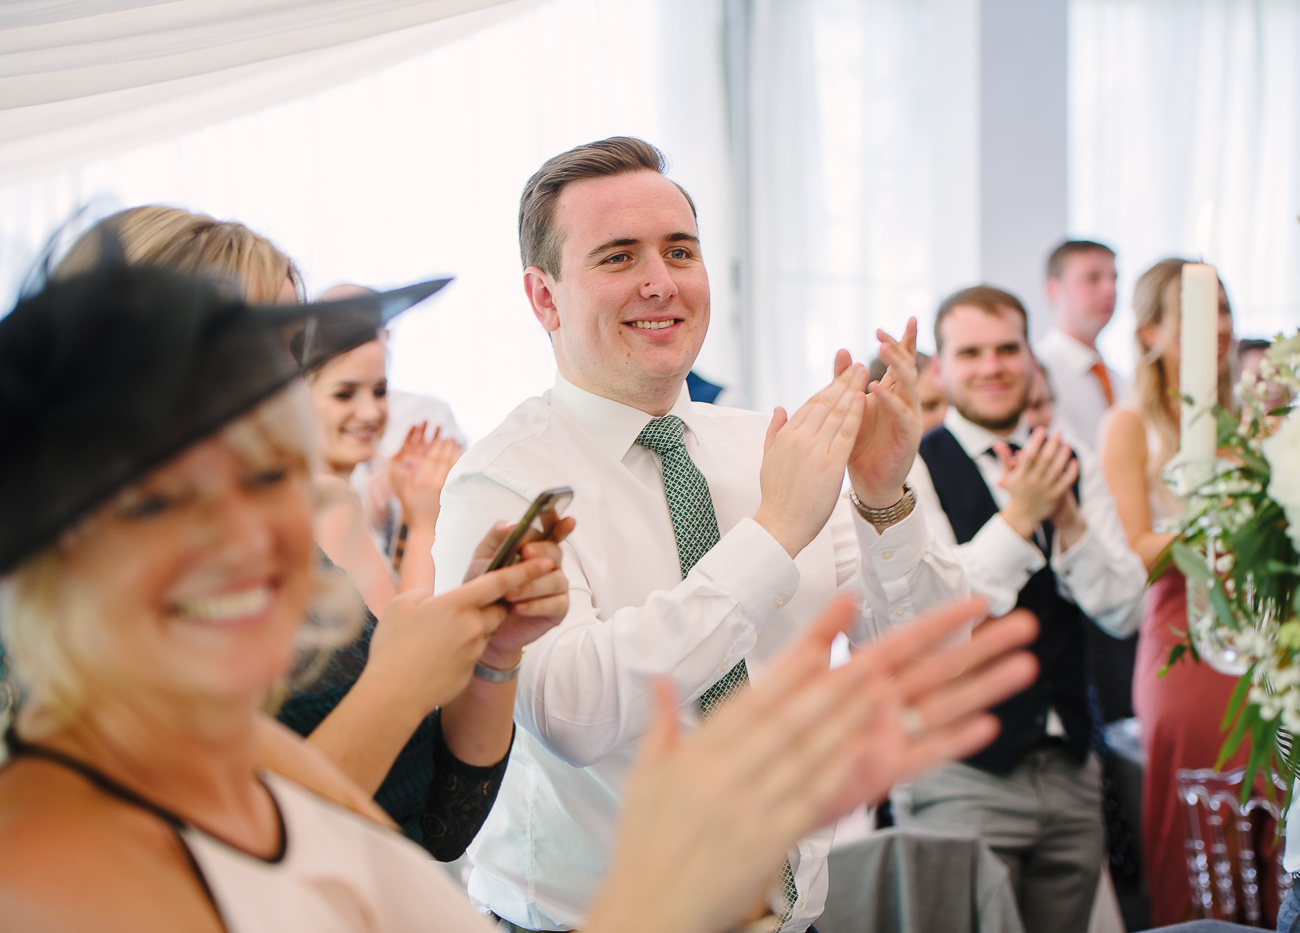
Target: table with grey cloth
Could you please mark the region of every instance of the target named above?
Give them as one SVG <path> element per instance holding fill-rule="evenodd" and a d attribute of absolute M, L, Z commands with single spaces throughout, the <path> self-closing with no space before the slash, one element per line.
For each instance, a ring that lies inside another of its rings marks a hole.
<path fill-rule="evenodd" d="M 1007 869 L 985 843 L 974 837 L 894 829 L 877 832 L 859 841 L 832 850 L 829 861 L 829 886 L 826 909 L 815 925 L 820 933 L 940 933 L 1023 933 Z"/>

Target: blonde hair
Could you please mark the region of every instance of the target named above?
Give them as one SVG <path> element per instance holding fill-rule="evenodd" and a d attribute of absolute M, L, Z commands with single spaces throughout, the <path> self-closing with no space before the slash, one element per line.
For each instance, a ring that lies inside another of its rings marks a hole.
<path fill-rule="evenodd" d="M 1179 444 L 1179 408 L 1176 383 L 1166 371 L 1162 359 L 1171 339 L 1167 322 L 1181 313 L 1181 271 L 1187 260 L 1176 258 L 1160 260 L 1140 276 L 1135 286 L 1133 305 L 1135 320 L 1135 365 L 1133 387 L 1134 403 L 1158 439 L 1157 450 L 1148 451 L 1146 470 L 1149 487 L 1158 490 L 1163 483 L 1162 472 L 1177 452 Z M 1233 408 L 1231 371 L 1224 367 L 1218 375 L 1218 404 L 1225 409 Z M 1149 347 L 1141 332 L 1150 325 L 1158 328 L 1162 336 Z"/>
<path fill-rule="evenodd" d="M 208 276 L 223 276 L 233 281 L 248 303 L 275 303 L 286 280 L 292 283 L 299 301 L 306 295 L 301 275 L 293 261 L 270 241 L 239 222 L 217 220 L 209 216 L 162 205 L 151 205 L 122 210 L 92 227 L 75 242 L 55 269 L 55 276 L 66 276 L 92 268 L 105 246 L 105 233 L 112 232 L 130 265 L 161 265 L 183 273 Z"/>
<path fill-rule="evenodd" d="M 77 535 L 93 533 L 94 514 L 64 533 L 60 541 L 27 560 L 0 583 L 0 642 L 6 649 L 7 672 L 9 701 L 10 711 L 16 706 L 25 733 L 47 733 L 73 720 L 87 703 L 86 677 L 75 659 L 86 654 L 76 649 L 97 623 L 96 605 L 87 594 L 68 584 L 64 563 L 66 544 Z M 309 476 L 317 458 L 310 406 L 304 387 L 295 382 L 244 416 L 226 425 L 219 434 L 252 465 L 287 459 L 293 468 Z M 314 587 L 306 623 L 300 628 L 297 647 L 300 656 L 293 666 L 294 680 L 310 681 L 321 671 L 333 649 L 354 639 L 363 615 L 353 587 L 341 576 L 317 564 L 314 570 Z M 282 698 L 290 687 L 283 682 L 272 687 L 270 700 Z"/>

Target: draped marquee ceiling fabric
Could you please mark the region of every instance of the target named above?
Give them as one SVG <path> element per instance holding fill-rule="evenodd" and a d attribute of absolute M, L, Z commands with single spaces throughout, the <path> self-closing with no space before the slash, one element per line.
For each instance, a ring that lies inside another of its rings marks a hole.
<path fill-rule="evenodd" d="M 535 6 L 541 0 L 74 0 L 57 4 L 46 0 L 3 0 L 0 4 L 0 184 L 11 183 L 179 133 L 351 79 Z"/>

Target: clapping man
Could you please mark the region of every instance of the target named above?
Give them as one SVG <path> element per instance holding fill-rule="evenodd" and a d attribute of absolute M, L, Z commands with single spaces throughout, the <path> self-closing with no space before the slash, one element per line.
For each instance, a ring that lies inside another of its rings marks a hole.
<path fill-rule="evenodd" d="M 937 376 L 950 404 L 943 427 L 926 434 L 909 481 L 936 536 L 954 545 L 974 591 L 986 599 L 995 615 L 1023 607 L 1039 617 L 1039 635 L 1032 648 L 1041 666 L 1035 684 L 994 709 L 1003 727 L 992 744 L 964 762 L 943 767 L 894 793 L 898 823 L 972 834 L 984 838 L 1009 867 L 1026 933 L 1083 933 L 1087 928 L 1104 850 L 1100 763 L 1090 751 L 1092 728 L 1085 654 L 1085 628 L 1091 621 L 1117 636 L 1133 632 L 1145 583 L 1144 567 L 1127 544 L 1103 475 L 1089 455 L 1075 451 L 1061 434 L 1023 426 L 1034 362 L 1028 350 L 1026 310 L 1015 295 L 983 285 L 947 297 L 936 313 Z"/>
<path fill-rule="evenodd" d="M 435 550 L 441 587 L 459 579 L 491 518 L 520 513 L 538 492 L 559 485 L 573 486 L 577 530 L 563 545 L 571 608 L 563 624 L 535 642 L 514 667 L 485 675 L 519 678 L 516 742 L 498 803 L 472 849 L 471 896 L 516 930 L 562 930 L 578 928 L 609 859 L 624 780 L 650 716 L 655 679 L 670 679 L 683 723 L 691 726 L 764 671 L 837 592 L 852 593 L 863 603 L 853 634 L 858 640 L 966 590 L 962 570 L 945 550 L 938 550 L 905 482 L 921 433 L 914 354 L 915 324 L 900 341 L 880 335 L 889 374 L 866 396 L 866 370 L 841 351 L 832 383 L 787 419 L 692 403 L 683 386 L 709 325 L 709 286 L 693 202 L 682 188 L 664 176 L 661 153 L 638 139 L 614 138 L 576 148 L 549 160 L 528 182 L 520 204 L 520 238 L 525 290 L 536 318 L 550 334 L 559 373 L 552 391 L 525 402 L 463 457 L 445 491 Z M 773 885 L 777 896 L 753 913 L 790 932 L 806 929 L 824 904 L 829 828 L 802 841 Z M 840 496 L 846 465 L 853 489 L 852 500 Z"/>

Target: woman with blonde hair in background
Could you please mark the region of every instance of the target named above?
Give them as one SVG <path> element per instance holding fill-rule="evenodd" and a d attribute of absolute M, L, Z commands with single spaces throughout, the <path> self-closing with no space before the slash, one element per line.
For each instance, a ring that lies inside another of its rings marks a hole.
<path fill-rule="evenodd" d="M 410 520 L 412 561 L 402 561 L 396 581 L 384 555 L 368 539 L 362 502 L 345 481 L 357 464 L 374 456 L 386 419 L 386 366 L 381 333 L 376 339 L 338 354 L 318 352 L 321 363 L 308 369 L 307 377 L 320 421 L 326 467 L 318 479 L 329 507 L 317 517 L 317 540 L 333 562 L 347 570 L 373 612 L 380 613 L 393 595 L 412 588 L 432 588 L 434 570 L 429 554 L 441 486 L 460 448 L 454 443 L 410 432 L 395 462 L 391 486 Z M 306 288 L 296 263 L 267 238 L 240 223 L 163 205 L 148 205 L 120 211 L 107 219 L 128 264 L 164 266 L 183 273 L 225 277 L 251 303 L 291 303 L 303 300 Z M 74 244 L 55 270 L 58 276 L 89 268 L 99 254 L 105 227 L 97 224 Z M 356 297 L 352 291 L 332 297 Z"/>
<path fill-rule="evenodd" d="M 227 278 L 250 303 L 270 304 L 299 302 L 306 296 L 301 273 L 290 258 L 266 238 L 235 221 L 223 221 L 201 214 L 162 205 L 148 205 L 119 211 L 81 236 L 59 262 L 54 275 L 65 276 L 92 268 L 102 255 L 105 234 L 111 227 L 114 243 L 122 249 L 126 262 L 135 265 L 160 265 L 191 275 L 220 276 Z"/>
<path fill-rule="evenodd" d="M 1224 738 L 1219 727 L 1236 681 L 1204 664 L 1185 659 L 1160 675 L 1187 624 L 1185 585 L 1183 576 L 1171 568 L 1149 587 L 1139 637 L 1133 684 L 1134 709 L 1141 725 L 1146 764 L 1143 793 L 1143 853 L 1153 926 L 1163 926 L 1194 917 L 1185 858 L 1185 819 L 1178 799 L 1176 775 L 1179 768 L 1214 768 Z M 1134 295 L 1136 362 L 1132 397 L 1112 411 L 1102 433 L 1101 462 L 1130 545 L 1150 571 L 1173 536 L 1170 525 L 1182 506 L 1162 477 L 1179 446 L 1179 395 L 1181 259 L 1166 259 L 1155 264 L 1138 279 Z M 1232 317 L 1227 295 L 1220 284 L 1218 331 L 1219 405 L 1231 405 Z M 1244 765 L 1245 748 L 1228 765 Z"/>
<path fill-rule="evenodd" d="M 462 452 L 460 444 L 435 427 L 429 436 L 427 421 L 412 425 L 392 457 L 379 457 L 380 443 L 389 424 L 386 331 L 376 339 L 342 353 L 330 354 L 328 360 L 307 370 L 306 377 L 320 431 L 320 445 L 327 469 L 317 480 L 335 506 L 317 518 L 317 538 L 328 553 L 345 555 L 349 572 L 376 613 L 395 593 L 414 588 L 433 589 L 434 569 L 431 556 L 442 488 L 452 467 Z M 326 301 L 373 294 L 373 290 L 352 284 L 328 289 L 319 298 Z M 401 517 L 391 541 L 380 541 L 377 526 L 390 527 L 394 511 Z M 353 473 L 364 464 L 379 468 L 368 472 L 359 486 Z M 383 502 L 362 503 L 362 488 L 372 501 L 377 494 Z M 377 548 L 369 547 L 365 538 L 370 537 Z M 328 340 L 328 334 L 317 334 L 318 339 Z"/>

